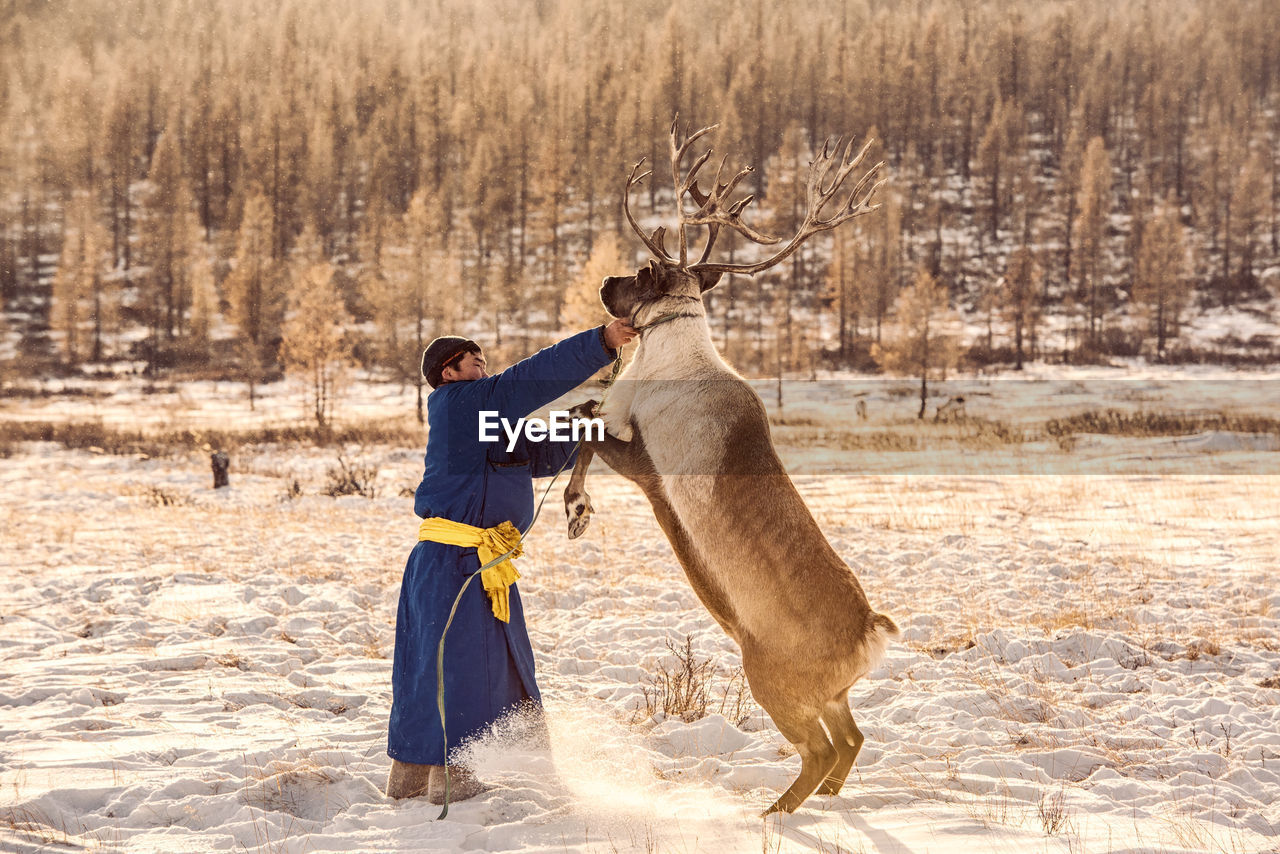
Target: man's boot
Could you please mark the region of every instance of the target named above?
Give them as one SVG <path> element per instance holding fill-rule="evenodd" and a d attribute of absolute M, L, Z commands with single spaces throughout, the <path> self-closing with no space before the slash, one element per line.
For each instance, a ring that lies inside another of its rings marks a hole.
<path fill-rule="evenodd" d="M 418 797 L 429 793 L 433 770 L 439 772 L 442 766 L 423 765 L 403 762 L 393 759 L 386 788 L 386 796 L 396 799 Z"/>
<path fill-rule="evenodd" d="M 485 791 L 489 788 L 480 782 L 468 768 L 461 765 L 453 764 L 448 766 L 449 786 L 448 800 L 453 803 L 469 799 Z M 428 799 L 432 804 L 441 805 L 445 803 L 446 769 L 442 766 L 431 766 L 432 769 Z"/>

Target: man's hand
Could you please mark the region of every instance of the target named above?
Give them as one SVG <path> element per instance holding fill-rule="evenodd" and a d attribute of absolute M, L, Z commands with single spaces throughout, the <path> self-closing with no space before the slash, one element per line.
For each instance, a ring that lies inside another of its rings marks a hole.
<path fill-rule="evenodd" d="M 638 335 L 638 331 L 625 319 L 615 319 L 604 328 L 604 339 L 606 346 L 610 349 L 615 350 L 631 341 Z"/>

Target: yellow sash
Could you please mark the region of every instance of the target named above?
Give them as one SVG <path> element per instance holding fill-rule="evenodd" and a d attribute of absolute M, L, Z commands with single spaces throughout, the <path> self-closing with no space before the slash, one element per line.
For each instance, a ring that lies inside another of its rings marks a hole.
<path fill-rule="evenodd" d="M 507 520 L 494 527 L 486 529 L 437 517 L 423 519 L 419 529 L 419 540 L 477 549 L 477 553 L 482 566 L 511 551 L 508 558 L 482 571 L 481 578 L 484 588 L 490 599 L 495 617 L 504 622 L 510 622 L 509 597 L 509 586 L 520 577 L 512 560 L 522 555 L 521 536 L 517 528 Z"/>

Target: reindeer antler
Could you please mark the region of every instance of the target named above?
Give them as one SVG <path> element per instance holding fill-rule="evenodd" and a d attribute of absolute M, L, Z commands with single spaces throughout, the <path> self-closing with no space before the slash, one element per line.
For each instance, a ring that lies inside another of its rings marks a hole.
<path fill-rule="evenodd" d="M 710 157 L 713 149 L 708 149 L 692 166 L 683 181 L 679 178 L 679 163 L 692 143 L 719 125 L 713 125 L 699 131 L 682 144 L 678 143 L 677 128 L 673 123 L 671 134 L 671 151 L 673 176 L 679 201 L 679 216 L 682 240 L 686 226 L 708 226 L 708 240 L 698 264 L 705 263 L 721 226 L 728 226 L 754 242 L 767 245 L 779 243 L 781 239 L 768 236 L 756 230 L 741 219 L 742 211 L 755 199 L 753 194 L 730 204 L 725 203 L 743 178 L 755 171 L 754 167 L 748 166 L 740 170 L 727 182 L 721 182 L 728 156 L 721 159 L 710 193 L 702 193 L 696 181 L 697 173 Z M 699 209 L 691 213 L 686 212 L 683 205 L 683 197 L 686 193 L 693 198 Z M 681 266 L 687 266 L 687 259 L 682 251 Z"/>
<path fill-rule="evenodd" d="M 811 161 L 807 187 L 807 209 L 798 231 L 784 247 L 772 256 L 754 264 L 714 264 L 701 261 L 688 269 L 703 273 L 737 273 L 752 275 L 775 266 L 790 255 L 814 234 L 832 229 L 851 219 L 877 210 L 881 205 L 871 203 L 871 199 L 886 179 L 876 179 L 884 161 L 877 163 L 862 176 L 843 204 L 827 219 L 821 218 L 821 212 L 836 194 L 848 176 L 862 164 L 873 142 L 869 139 L 856 155 L 851 157 L 853 140 L 838 139 L 834 148 L 826 141 L 818 157 Z M 730 225 L 754 242 L 768 244 L 781 242 L 777 239 L 758 239 L 740 219 L 741 210 L 752 200 L 748 197 L 723 210 L 712 209 L 701 219 L 707 223 L 716 222 Z M 837 172 L 828 182 L 834 168 Z"/>
<path fill-rule="evenodd" d="M 632 187 L 651 174 L 651 170 L 637 176 L 637 173 L 645 161 L 644 157 L 634 165 L 628 178 L 624 190 L 623 207 L 625 215 L 632 228 L 653 255 L 662 263 L 667 266 L 676 266 L 676 261 L 667 254 L 664 244 L 665 240 L 665 228 L 660 226 L 654 229 L 651 235 L 646 235 L 635 219 L 629 208 L 629 194 Z"/>
<path fill-rule="evenodd" d="M 811 164 L 807 185 L 807 209 L 798 231 L 785 246 L 771 257 L 753 264 L 715 264 L 707 262 L 721 227 L 731 228 L 752 242 L 762 245 L 777 245 L 782 239 L 763 234 L 741 219 L 743 212 L 754 200 L 754 194 L 731 202 L 730 197 L 741 181 L 755 170 L 749 165 L 736 173 L 727 181 L 721 182 L 728 156 L 722 157 L 710 193 L 703 193 L 697 182 L 698 173 L 711 157 L 713 149 L 703 152 L 684 173 L 681 165 L 692 144 L 719 126 L 713 125 L 701 129 L 681 140 L 677 117 L 670 129 L 670 148 L 671 170 L 679 221 L 679 258 L 673 258 L 665 248 L 666 228 L 659 226 L 647 235 L 638 224 L 629 209 L 629 194 L 632 187 L 652 173 L 647 171 L 637 176 L 644 159 L 633 167 L 624 191 L 623 208 L 630 225 L 657 260 L 665 266 L 705 273 L 738 273 L 752 275 L 779 264 L 812 236 L 879 208 L 871 199 L 885 181 L 876 177 L 884 164 L 878 162 L 862 176 L 844 203 L 829 218 L 821 219 L 821 213 L 851 173 L 862 164 L 872 144 L 869 139 L 856 155 L 852 155 L 854 140 L 837 139 L 834 149 L 828 140 Z M 687 227 L 706 226 L 708 230 L 707 242 L 698 261 L 689 266 Z M 687 194 L 698 208 L 690 213 L 683 205 Z"/>

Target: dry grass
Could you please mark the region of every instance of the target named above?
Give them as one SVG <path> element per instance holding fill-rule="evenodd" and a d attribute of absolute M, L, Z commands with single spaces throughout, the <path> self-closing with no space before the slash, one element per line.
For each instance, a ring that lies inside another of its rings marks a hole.
<path fill-rule="evenodd" d="M 1089 411 L 1046 422 L 1044 431 L 1051 437 L 1061 437 L 1084 433 L 1136 437 L 1150 437 L 1188 435 L 1214 430 L 1245 433 L 1265 433 L 1280 434 L 1280 419 L 1267 416 L 1226 412 L 1191 414 L 1180 412 L 1146 411 L 1127 412 L 1115 409 Z"/>
<path fill-rule="evenodd" d="M 1166 837 L 1185 849 L 1209 852 L 1216 854 L 1251 854 L 1258 851 L 1240 830 L 1228 827 L 1210 831 L 1211 825 L 1193 818 L 1190 814 L 1199 811 L 1194 805 L 1174 803 L 1167 814 L 1159 817 Z"/>
<path fill-rule="evenodd" d="M 66 828 L 37 809 L 25 806 L 7 807 L 0 816 L 0 827 L 6 827 L 24 840 L 46 846 L 64 847 L 69 849 L 75 847 Z"/>
<path fill-rule="evenodd" d="M 632 719 L 648 719 L 659 713 L 667 717 L 677 717 L 686 722 L 697 721 L 713 711 L 738 727 L 759 711 L 752 697 L 741 667 L 726 671 L 709 658 L 700 658 L 692 647 L 692 635 L 687 634 L 682 644 L 666 640 L 668 655 L 656 662 L 654 671 L 648 676 L 648 683 L 640 688 L 645 706 L 636 709 Z M 713 698 L 717 693 L 719 697 L 718 704 Z"/>
<path fill-rule="evenodd" d="M 1042 828 L 1047 836 L 1054 836 L 1064 833 L 1073 832 L 1070 811 L 1066 806 L 1065 799 L 1065 788 L 1063 784 L 1055 793 L 1044 792 L 1041 796 L 1037 806 L 1037 814 L 1040 820 Z"/>
<path fill-rule="evenodd" d="M 193 506 L 195 502 L 190 495 L 183 494 L 175 490 L 154 484 L 130 486 L 128 493 L 141 497 L 148 504 L 155 507 L 186 507 Z"/>
<path fill-rule="evenodd" d="M 416 446 L 422 442 L 422 427 L 415 422 L 380 419 L 344 426 L 323 428 L 307 424 L 234 430 L 179 428 L 136 429 L 111 425 L 98 421 L 64 422 L 42 421 L 4 421 L 3 428 L 6 447 L 11 455 L 15 443 L 27 441 L 53 442 L 70 449 L 95 451 L 115 455 L 138 455 L 146 457 L 174 457 L 209 447 L 230 452 L 251 446 L 272 445 L 315 446 L 374 445 Z"/>
<path fill-rule="evenodd" d="M 667 717 L 678 717 L 686 722 L 692 722 L 705 717 L 710 700 L 710 684 L 714 669 L 713 660 L 696 657 L 692 647 L 692 635 L 687 635 L 682 646 L 667 639 L 666 646 L 674 661 L 669 658 L 661 660 L 657 663 L 655 672 L 649 675 L 649 684 L 641 688 L 645 704 L 644 714 L 648 718 L 660 712 Z"/>
<path fill-rule="evenodd" d="M 1021 724 L 1051 724 L 1059 718 L 1059 706 L 1064 700 L 1062 695 L 1054 691 L 1054 683 L 1044 679 L 1018 680 L 1017 684 L 1011 684 L 1006 674 L 997 668 L 989 667 L 966 667 L 964 672 L 973 685 L 982 691 L 995 706 L 1002 719 Z M 1040 747 L 1045 745 L 1028 743 L 1022 746 Z"/>
<path fill-rule="evenodd" d="M 1185 656 L 1188 660 L 1194 661 L 1206 656 L 1211 657 L 1219 655 L 1223 652 L 1221 646 L 1216 640 L 1210 639 L 1196 639 L 1187 645 Z"/>
<path fill-rule="evenodd" d="M 332 497 L 355 495 L 371 499 L 377 497 L 377 483 L 378 469 L 376 465 L 360 460 L 348 460 L 340 450 L 337 455 L 337 465 L 327 470 L 325 487 L 321 490 L 323 494 Z"/>
<path fill-rule="evenodd" d="M 218 656 L 214 659 L 218 664 L 224 667 L 237 669 L 243 671 L 250 669 L 249 660 L 233 651 L 228 651 Z"/>
<path fill-rule="evenodd" d="M 1006 422 L 987 418 L 964 417 L 942 422 L 912 419 L 883 425 L 850 428 L 843 422 L 801 417 L 772 417 L 774 442 L 788 448 L 818 448 L 846 452 L 933 452 L 990 450 L 1019 445 L 1042 438 Z"/>
<path fill-rule="evenodd" d="M 1006 781 L 1001 780 L 996 792 L 977 793 L 974 797 L 961 799 L 960 803 L 968 815 L 988 830 L 1004 827 L 1022 827 L 1025 823 L 1026 805 L 1013 797 Z"/>

